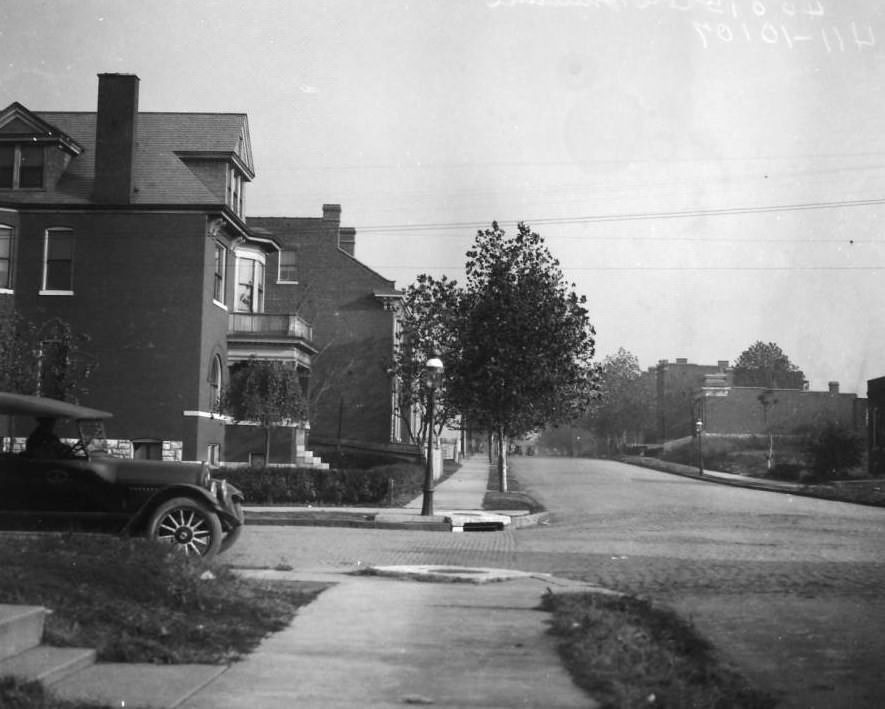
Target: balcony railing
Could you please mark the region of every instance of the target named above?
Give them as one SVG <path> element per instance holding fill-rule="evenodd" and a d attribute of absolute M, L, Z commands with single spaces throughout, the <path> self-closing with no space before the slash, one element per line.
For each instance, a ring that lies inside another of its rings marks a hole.
<path fill-rule="evenodd" d="M 243 334 L 302 338 L 308 342 L 312 341 L 312 327 L 305 321 L 295 314 L 270 314 L 232 313 L 229 317 L 229 334 Z"/>

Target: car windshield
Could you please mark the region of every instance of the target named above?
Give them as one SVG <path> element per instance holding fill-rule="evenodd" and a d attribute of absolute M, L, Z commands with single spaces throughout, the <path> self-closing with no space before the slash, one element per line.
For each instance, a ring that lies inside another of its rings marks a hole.
<path fill-rule="evenodd" d="M 89 453 L 107 453 L 109 449 L 102 419 L 80 419 L 78 423 L 80 438 L 84 446 Z"/>

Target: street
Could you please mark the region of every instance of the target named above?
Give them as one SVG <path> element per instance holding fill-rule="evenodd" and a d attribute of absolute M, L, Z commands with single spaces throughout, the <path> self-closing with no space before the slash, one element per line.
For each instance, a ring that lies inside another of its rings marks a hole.
<path fill-rule="evenodd" d="M 885 553 L 885 513 L 883 509 L 728 487 L 607 461 L 558 458 L 516 458 L 513 467 L 520 484 L 554 513 L 549 524 L 509 532 L 449 534 L 437 532 L 308 527 L 250 527 L 224 560 L 236 566 L 312 569 L 355 568 L 369 564 L 450 564 L 499 567 L 545 572 L 643 595 L 670 606 L 694 622 L 731 663 L 761 686 L 783 695 L 783 707 L 879 707 L 885 692 L 881 661 L 885 653 Z"/>

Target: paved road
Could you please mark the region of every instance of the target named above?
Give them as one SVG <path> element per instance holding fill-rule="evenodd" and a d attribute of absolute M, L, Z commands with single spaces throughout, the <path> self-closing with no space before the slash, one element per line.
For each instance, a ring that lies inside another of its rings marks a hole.
<path fill-rule="evenodd" d="M 646 595 L 675 607 L 707 634 L 729 659 L 760 684 L 784 694 L 784 707 L 882 707 L 885 681 L 880 658 L 885 657 L 885 510 L 722 486 L 611 462 L 563 459 L 519 458 L 514 463 L 521 484 L 555 513 L 549 525 L 501 533 L 446 533 L 332 528 L 249 527 L 225 560 L 240 566 L 291 566 L 295 568 L 354 568 L 366 564 L 452 564 L 493 566 L 547 572 Z"/>

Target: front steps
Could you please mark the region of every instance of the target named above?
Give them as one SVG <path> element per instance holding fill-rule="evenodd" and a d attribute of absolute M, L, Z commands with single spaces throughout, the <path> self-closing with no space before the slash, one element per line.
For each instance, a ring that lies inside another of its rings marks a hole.
<path fill-rule="evenodd" d="M 13 676 L 30 681 L 38 681 L 48 686 L 95 663 L 96 652 L 92 649 L 80 648 L 58 648 L 41 645 L 45 617 L 50 611 L 42 607 L 0 604 L 0 677 Z"/>

